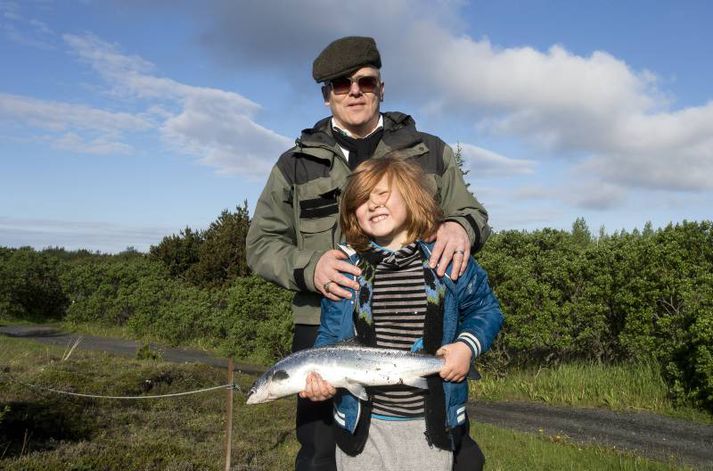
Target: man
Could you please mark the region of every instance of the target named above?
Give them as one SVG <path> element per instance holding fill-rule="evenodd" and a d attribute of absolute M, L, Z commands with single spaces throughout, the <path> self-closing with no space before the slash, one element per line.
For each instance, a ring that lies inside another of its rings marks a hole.
<path fill-rule="evenodd" d="M 320 320 L 320 296 L 335 300 L 350 296 L 347 287 L 358 289 L 358 284 L 342 273 L 359 274 L 359 269 L 344 261 L 347 255 L 334 248 L 341 238 L 337 215 L 341 190 L 352 170 L 364 159 L 380 158 L 394 150 L 418 163 L 428 175 L 446 217 L 438 230 L 430 264 L 442 276 L 451 261 L 454 281 L 464 271 L 471 252 L 481 248 L 490 232 L 487 222 L 487 212 L 467 189 L 450 147 L 437 137 L 417 131 L 412 117 L 398 112 L 380 113 L 380 104 L 384 97 L 384 84 L 380 77 L 381 57 L 373 39 L 365 37 L 346 37 L 331 42 L 313 62 L 313 78 L 322 85 L 322 95 L 332 114 L 304 131 L 294 146 L 279 158 L 257 203 L 252 223 L 247 236 L 247 260 L 252 270 L 283 287 L 296 291 L 292 306 L 295 324 L 292 350 L 296 351 L 313 346 Z M 315 403 L 299 398 L 297 410 L 297 438 L 301 445 L 296 461 L 296 470 L 333 470 L 335 444 L 331 427 L 332 407 L 329 401 Z M 454 469 L 480 469 L 483 461 L 482 453 L 465 429 L 455 432 L 466 436 L 456 453 Z"/>

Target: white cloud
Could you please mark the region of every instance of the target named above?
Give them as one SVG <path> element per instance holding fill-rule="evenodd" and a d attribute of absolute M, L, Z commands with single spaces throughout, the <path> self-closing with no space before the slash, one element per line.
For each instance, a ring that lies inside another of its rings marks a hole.
<path fill-rule="evenodd" d="M 654 72 L 636 69 L 606 51 L 594 51 L 587 55 L 576 55 L 560 44 L 543 51 L 530 47 L 500 48 L 485 38 L 479 39 L 468 36 L 459 15 L 466 6 L 464 2 L 410 2 L 403 0 L 382 2 L 369 22 L 345 20 L 360 17 L 375 8 L 373 2 L 362 0 L 336 5 L 324 0 L 285 2 L 233 2 L 213 1 L 209 7 L 183 6 L 206 21 L 201 41 L 227 62 L 277 67 L 284 73 L 294 71 L 307 75 L 314 56 L 331 40 L 349 34 L 375 35 L 383 57 L 387 100 L 417 104 L 421 111 L 473 122 L 481 132 L 519 139 L 521 143 L 544 149 L 567 165 L 572 161 L 600 183 L 619 187 L 619 191 L 655 188 L 668 191 L 713 191 L 713 180 L 702 177 L 713 172 L 713 105 L 676 109 L 672 97 L 661 88 Z"/>
<path fill-rule="evenodd" d="M 626 192 L 621 186 L 604 182 L 589 181 L 579 183 L 576 185 L 568 185 L 560 191 L 560 200 L 566 203 L 570 203 L 579 208 L 591 210 L 605 210 L 619 207 L 626 199 Z"/>
<path fill-rule="evenodd" d="M 236 93 L 212 88 L 192 86 L 151 74 L 155 67 L 140 57 L 126 55 L 120 52 L 117 46 L 107 43 L 92 35 L 81 36 L 65 35 L 65 40 L 82 61 L 86 62 L 106 80 L 115 95 L 134 97 L 147 104 L 146 114 L 160 120 L 159 127 L 164 143 L 174 151 L 194 156 L 201 162 L 216 168 L 221 173 L 257 175 L 265 175 L 274 162 L 274 158 L 292 145 L 292 141 L 256 123 L 254 117 L 260 109 L 260 105 Z"/>
<path fill-rule="evenodd" d="M 77 153 L 83 153 L 99 155 L 133 154 L 135 149 L 131 146 L 124 143 L 111 141 L 104 138 L 97 138 L 90 141 L 85 140 L 80 136 L 74 133 L 67 133 L 62 136 L 51 141 L 56 148 Z"/>
<path fill-rule="evenodd" d="M 435 107 L 476 120 L 481 131 L 521 138 L 569 159 L 585 160 L 581 170 L 605 183 L 626 188 L 653 188 L 674 191 L 692 191 L 713 190 L 713 180 L 702 177 L 713 173 L 713 104 L 671 111 L 671 101 L 657 87 L 655 76 L 649 71 L 634 71 L 624 62 L 605 52 L 597 51 L 587 57 L 574 55 L 561 46 L 554 46 L 544 53 L 528 47 L 505 49 L 496 48 L 486 39 L 478 41 L 466 36 L 457 37 L 430 25 L 437 33 L 426 35 L 416 27 L 407 34 L 407 56 L 413 58 L 418 54 L 432 65 L 419 74 L 404 67 L 397 69 L 401 79 L 423 80 L 422 88 L 438 91 L 433 100 L 424 106 Z"/>
<path fill-rule="evenodd" d="M 190 86 L 156 74 L 154 65 L 140 57 L 122 53 L 118 46 L 110 44 L 91 34 L 80 36 L 67 34 L 63 36 L 75 57 L 92 68 L 108 85 L 108 99 L 120 108 L 131 107 L 140 111 L 109 111 L 88 105 L 44 100 L 22 96 L 0 94 L 0 120 L 10 126 L 42 129 L 50 133 L 38 137 L 57 148 L 79 153 L 98 154 L 129 154 L 136 151 L 130 143 L 136 133 L 157 130 L 165 146 L 174 152 L 190 155 L 202 163 L 214 167 L 221 173 L 264 176 L 273 164 L 275 157 L 292 145 L 291 140 L 257 123 L 254 118 L 261 109 L 260 105 L 236 93 L 213 88 Z M 47 28 L 42 22 L 36 22 L 36 28 Z"/>
<path fill-rule="evenodd" d="M 713 141 L 713 103 L 677 109 L 673 97 L 661 87 L 654 72 L 634 69 L 626 61 L 603 50 L 580 56 L 557 44 L 541 51 L 529 46 L 502 48 L 485 38 L 468 37 L 461 15 L 464 1 L 392 0 L 376 6 L 370 0 L 358 0 L 338 5 L 326 0 L 240 2 L 217 0 L 205 3 L 157 1 L 153 4 L 186 11 L 203 28 L 198 39 L 214 57 L 263 75 L 269 69 L 294 85 L 315 93 L 309 74 L 312 59 L 329 41 L 347 34 L 375 35 L 383 57 L 387 102 L 411 103 L 420 113 L 440 113 L 447 118 L 473 124 L 475 131 L 518 139 L 518 144 L 539 147 L 527 155 L 549 155 L 559 159 L 562 166 L 573 166 L 569 176 L 610 192 L 615 196 L 570 198 L 569 202 L 587 207 L 604 207 L 624 200 L 631 189 L 658 190 L 673 192 L 711 192 L 713 183 Z M 159 129 L 167 146 L 192 155 L 200 161 L 228 173 L 261 173 L 273 163 L 276 155 L 292 141 L 259 124 L 260 105 L 239 94 L 212 88 L 191 86 L 160 76 L 153 64 L 91 35 L 64 35 L 65 40 L 77 57 L 98 72 L 115 98 L 134 100 L 143 111 L 131 116 Z M 499 176 L 528 174 L 536 169 L 534 162 L 507 158 L 498 150 L 472 147 L 466 156 L 466 164 L 474 173 Z M 25 20 L 15 2 L 4 2 L 5 26 L 22 21 L 42 38 L 52 34 L 51 29 L 39 21 Z M 63 133 L 72 132 L 87 146 L 103 136 L 88 136 L 61 123 L 54 123 Z M 362 19 L 377 7 L 378 13 Z M 122 143 L 108 136 L 105 141 Z"/>
<path fill-rule="evenodd" d="M 135 149 L 124 141 L 126 133 L 139 132 L 150 129 L 152 125 L 149 120 L 124 112 L 110 112 L 85 105 L 42 100 L 21 96 L 0 94 L 0 123 L 4 122 L 9 126 L 32 129 L 40 128 L 46 133 L 35 136 L 35 140 L 46 141 L 56 148 L 77 153 L 100 154 L 131 154 Z"/>
<path fill-rule="evenodd" d="M 118 133 L 124 131 L 134 131 L 145 130 L 151 126 L 150 122 L 144 119 L 128 113 L 107 111 L 85 105 L 43 100 L 28 97 L 4 94 L 0 94 L 0 119 L 13 120 L 18 120 L 28 125 L 54 131 L 61 131 L 69 129 L 90 130 L 105 133 Z"/>
<path fill-rule="evenodd" d="M 0 1 L 0 32 L 11 41 L 26 46 L 47 50 L 55 49 L 55 33 L 43 21 L 33 18 L 27 19 L 21 12 L 21 7 L 19 3 L 7 1 Z"/>
<path fill-rule="evenodd" d="M 528 185 L 517 188 L 508 197 L 514 201 L 522 201 L 539 202 L 566 207 L 575 207 L 580 209 L 600 211 L 619 207 L 626 199 L 626 193 L 621 186 L 586 178 L 577 178 L 562 184 L 549 186 L 535 185 Z"/>
<path fill-rule="evenodd" d="M 176 228 L 170 227 L 148 226 L 128 226 L 114 223 L 90 221 L 69 221 L 46 219 L 12 218 L 0 217 L 0 246 L 16 247 L 29 245 L 37 248 L 56 247 L 63 247 L 69 250 L 86 249 L 92 251 L 100 251 L 106 253 L 114 253 L 122 251 L 128 246 L 132 246 L 141 251 L 147 251 L 151 245 L 157 245 L 166 234 L 177 232 Z"/>
<path fill-rule="evenodd" d="M 496 177 L 529 174 L 533 174 L 536 162 L 528 160 L 512 159 L 501 155 L 493 151 L 469 144 L 463 142 L 460 146 L 465 169 L 469 171 L 474 178 Z M 451 146 L 456 150 L 457 144 Z"/>
<path fill-rule="evenodd" d="M 542 199 L 552 199 L 557 197 L 557 192 L 551 187 L 547 187 L 536 185 L 526 185 L 517 188 L 513 193 L 515 199 L 535 200 Z"/>

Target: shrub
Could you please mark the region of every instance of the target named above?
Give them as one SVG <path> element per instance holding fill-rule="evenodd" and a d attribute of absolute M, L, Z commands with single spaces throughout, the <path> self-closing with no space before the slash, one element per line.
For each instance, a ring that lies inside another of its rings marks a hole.
<path fill-rule="evenodd" d="M 171 276 L 178 278 L 183 277 L 188 270 L 199 260 L 199 250 L 204 238 L 202 233 L 198 231 L 193 231 L 190 227 L 186 227 L 178 235 L 174 234 L 164 237 L 159 244 L 150 248 L 150 257 L 155 260 L 159 261 L 165 265 Z"/>
<path fill-rule="evenodd" d="M 218 321 L 222 333 L 224 333 L 223 350 L 228 354 L 261 362 L 270 362 L 288 354 L 290 350 L 292 326 L 291 303 L 292 293 L 254 275 L 249 277 L 239 278 L 227 292 L 227 305 Z"/>
<path fill-rule="evenodd" d="M 125 260 L 113 258 L 100 258 L 69 264 L 62 276 L 63 283 L 70 300 L 70 305 L 67 311 L 67 320 L 71 322 L 93 322 L 103 325 L 125 325 L 131 317 L 137 313 L 144 316 L 155 315 L 161 303 L 170 298 L 172 281 L 163 266 L 144 257 L 133 257 Z"/>
<path fill-rule="evenodd" d="M 245 253 L 246 237 L 250 222 L 249 213 L 246 200 L 242 207 L 236 207 L 234 213 L 225 209 L 213 223 L 204 231 L 195 231 L 187 227 L 178 235 L 167 236 L 156 246 L 152 246 L 150 250 L 151 258 L 159 261 L 166 266 L 171 276 L 188 281 L 197 286 L 206 287 L 225 286 L 236 278 L 249 275 L 250 271 L 247 265 Z"/>
<path fill-rule="evenodd" d="M 582 220 L 577 220 L 571 233 L 546 229 L 533 232 L 509 231 L 494 235 L 478 258 L 489 273 L 492 286 L 501 302 L 505 318 L 505 326 L 492 352 L 497 357 L 486 361 L 494 364 L 558 362 L 580 359 L 611 362 L 658 360 L 670 385 L 672 395 L 679 401 L 693 401 L 710 409 L 713 396 L 713 328 L 713 290 L 710 279 L 713 268 L 713 223 L 706 221 L 698 223 L 686 222 L 655 231 L 648 224 L 642 232 L 621 232 L 592 239 Z"/>
<path fill-rule="evenodd" d="M 59 278 L 59 262 L 54 258 L 37 252 L 31 248 L 22 248 L 17 250 L 5 249 L 0 250 L 0 316 L 35 321 L 62 319 L 69 301 L 62 288 Z"/>

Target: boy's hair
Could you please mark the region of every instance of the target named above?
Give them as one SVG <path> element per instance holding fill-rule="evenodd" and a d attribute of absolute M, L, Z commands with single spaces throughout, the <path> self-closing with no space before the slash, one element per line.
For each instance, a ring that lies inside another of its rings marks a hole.
<path fill-rule="evenodd" d="M 343 192 L 340 207 L 340 225 L 346 241 L 357 251 L 365 251 L 369 245 L 369 238 L 362 230 L 357 221 L 356 212 L 357 208 L 369 200 L 370 194 L 383 177 L 387 176 L 390 188 L 398 188 L 406 205 L 407 215 L 405 223 L 407 230 L 407 243 L 427 238 L 435 233 L 442 218 L 442 212 L 429 187 L 429 183 L 422 169 L 412 161 L 407 160 L 398 152 L 393 152 L 382 158 L 370 159 L 361 163 L 350 176 Z"/>

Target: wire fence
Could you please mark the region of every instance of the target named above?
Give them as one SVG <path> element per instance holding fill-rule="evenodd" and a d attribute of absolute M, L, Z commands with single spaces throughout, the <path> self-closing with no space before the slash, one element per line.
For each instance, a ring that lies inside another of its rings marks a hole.
<path fill-rule="evenodd" d="M 233 381 L 233 375 L 234 369 L 232 359 L 228 359 L 228 383 L 220 385 L 180 392 L 156 395 L 121 396 L 94 394 L 73 392 L 26 382 L 17 379 L 6 373 L 3 375 L 7 380 L 32 390 L 47 392 L 60 395 L 94 399 L 125 400 L 143 400 L 172 398 L 198 394 L 219 390 L 224 390 L 228 392 L 226 399 L 226 413 L 227 417 L 226 421 L 225 442 L 225 470 L 231 470 L 232 442 L 232 418 L 233 410 L 232 406 L 233 398 L 233 391 L 242 391 L 241 387 Z"/>
<path fill-rule="evenodd" d="M 157 399 L 184 396 L 203 393 L 221 389 L 227 390 L 231 389 L 241 391 L 240 386 L 235 383 L 231 383 L 210 387 L 187 391 L 167 394 L 155 395 L 125 396 L 102 395 L 96 394 L 79 393 L 75 392 L 61 390 L 44 386 L 23 382 L 13 378 L 8 375 L 8 379 L 15 383 L 34 390 L 50 392 L 57 394 L 77 397 L 103 399 L 130 400 L 134 400 Z"/>

